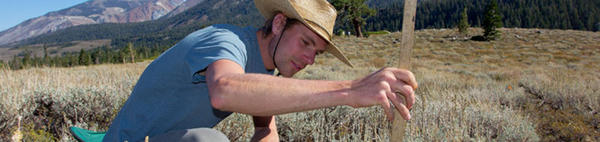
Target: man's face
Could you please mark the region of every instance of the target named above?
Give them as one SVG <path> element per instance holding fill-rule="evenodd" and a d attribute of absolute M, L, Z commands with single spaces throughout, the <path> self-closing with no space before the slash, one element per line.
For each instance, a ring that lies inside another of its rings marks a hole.
<path fill-rule="evenodd" d="M 318 35 L 303 24 L 297 23 L 285 29 L 283 36 L 280 42 L 277 50 L 275 56 L 275 62 L 277 65 L 279 72 L 285 77 L 292 77 L 294 74 L 303 69 L 308 65 L 313 64 L 315 56 L 319 54 L 324 52 L 328 44 L 325 40 Z M 276 41 L 279 37 L 274 38 L 275 42 L 271 45 L 275 47 Z"/>

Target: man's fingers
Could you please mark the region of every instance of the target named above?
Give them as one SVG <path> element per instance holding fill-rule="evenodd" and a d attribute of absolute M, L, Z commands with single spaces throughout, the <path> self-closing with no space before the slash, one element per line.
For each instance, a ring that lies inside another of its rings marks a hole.
<path fill-rule="evenodd" d="M 405 120 L 409 120 L 411 116 L 410 117 L 410 113 L 408 109 L 404 103 L 402 99 L 404 97 L 401 97 L 390 91 L 386 93 L 388 97 L 394 105 L 394 106 L 396 109 L 402 116 Z"/>
<path fill-rule="evenodd" d="M 382 103 L 381 101 L 381 104 L 387 117 L 389 121 L 392 121 L 394 119 L 393 110 L 391 105 L 389 101 L 386 99 L 385 101 L 384 99 Z M 385 93 L 385 91 L 384 90 L 380 90 L 383 91 L 379 93 Z"/>
<path fill-rule="evenodd" d="M 415 96 L 414 91 L 418 86 L 416 80 L 414 76 L 411 71 L 400 69 L 395 69 L 397 70 L 393 70 L 395 76 L 397 80 L 396 81 L 391 83 L 392 84 L 391 86 L 394 91 L 394 92 L 398 92 L 402 94 L 403 95 L 405 100 L 402 100 L 406 103 L 404 103 L 409 109 L 412 108 L 412 107 L 415 102 Z"/>
<path fill-rule="evenodd" d="M 414 89 L 418 88 L 418 84 L 415 77 L 413 73 L 407 70 L 405 70 L 399 69 L 394 71 L 393 70 L 394 74 L 398 80 L 404 82 L 404 83 L 409 85 Z"/>
<path fill-rule="evenodd" d="M 408 85 L 403 85 L 401 89 L 399 90 L 401 90 L 405 100 L 404 99 L 406 105 L 410 110 L 415 102 L 415 96 L 414 91 L 412 87 Z"/>
<path fill-rule="evenodd" d="M 401 94 L 399 95 L 405 96 L 402 98 L 398 98 L 400 99 L 404 99 L 401 101 L 405 101 L 403 102 L 410 110 L 415 102 L 415 95 L 412 86 L 406 84 L 402 82 L 396 82 L 392 87 L 391 85 L 393 91 L 399 93 Z"/>
<path fill-rule="evenodd" d="M 411 117 L 409 110 L 408 110 L 404 104 L 400 103 L 399 105 L 395 105 L 395 107 L 399 112 L 405 120 L 409 120 Z"/>

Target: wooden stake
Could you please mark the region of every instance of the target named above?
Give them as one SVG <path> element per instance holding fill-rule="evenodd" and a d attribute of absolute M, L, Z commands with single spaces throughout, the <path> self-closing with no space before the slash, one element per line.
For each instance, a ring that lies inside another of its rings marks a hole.
<path fill-rule="evenodd" d="M 412 48 L 414 44 L 414 34 L 415 22 L 416 8 L 417 0 L 405 0 L 402 30 L 402 38 L 401 42 L 400 53 L 397 60 L 397 67 L 405 69 L 410 69 L 410 59 L 412 51 Z M 398 142 L 403 141 L 404 136 L 406 128 L 406 120 L 403 119 L 397 111 L 393 111 L 395 116 L 392 124 L 392 128 L 390 142 Z M 404 101 L 404 97 L 401 97 L 403 103 Z"/>

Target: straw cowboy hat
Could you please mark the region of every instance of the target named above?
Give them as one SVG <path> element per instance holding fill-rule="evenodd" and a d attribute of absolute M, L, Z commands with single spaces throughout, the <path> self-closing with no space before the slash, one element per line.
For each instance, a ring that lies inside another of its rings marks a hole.
<path fill-rule="evenodd" d="M 316 33 L 324 39 L 330 44 L 325 50 L 332 54 L 340 60 L 351 67 L 354 67 L 347 58 L 343 54 L 338 47 L 333 44 L 332 40 L 333 30 L 337 14 L 336 10 L 330 3 L 325 0 L 254 0 L 256 7 L 261 14 L 267 19 L 269 19 L 279 12 L 283 13 L 283 14 L 289 18 L 296 19 L 300 21 L 310 29 Z"/>

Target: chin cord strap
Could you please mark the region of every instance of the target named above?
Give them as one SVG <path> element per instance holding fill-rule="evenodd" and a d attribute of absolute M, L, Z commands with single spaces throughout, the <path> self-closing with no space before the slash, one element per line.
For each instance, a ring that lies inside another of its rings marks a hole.
<path fill-rule="evenodd" d="M 272 57 L 273 63 L 276 69 L 278 69 L 277 65 L 275 61 L 275 58 L 276 52 L 278 48 L 279 42 L 280 44 L 281 38 L 282 38 L 286 28 L 285 29 L 285 25 L 284 27 L 280 37 L 277 42 L 273 53 L 273 59 Z M 279 73 L 275 76 L 280 76 L 281 74 L 281 72 L 277 72 Z"/>

